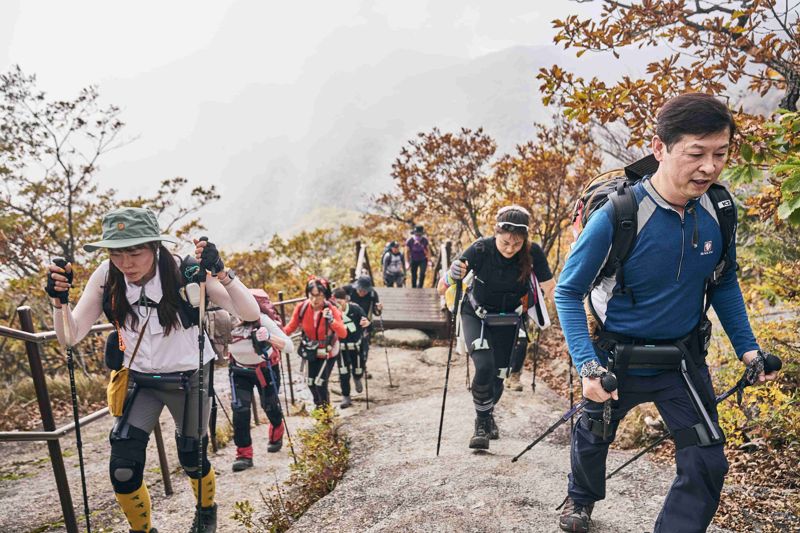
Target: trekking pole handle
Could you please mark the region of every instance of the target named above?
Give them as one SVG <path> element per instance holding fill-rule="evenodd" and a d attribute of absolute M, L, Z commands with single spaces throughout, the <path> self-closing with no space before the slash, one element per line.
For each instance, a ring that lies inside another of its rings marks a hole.
<path fill-rule="evenodd" d="M 54 257 L 51 262 L 60 268 L 65 270 L 68 263 L 66 259 L 62 257 Z M 63 295 L 59 296 L 59 299 L 63 305 L 68 303 L 69 294 L 67 290 Z"/>
<path fill-rule="evenodd" d="M 782 360 L 778 357 L 770 353 L 763 352 L 764 362 L 764 369 L 765 373 L 768 373 L 780 371 L 782 368 Z"/>
<path fill-rule="evenodd" d="M 618 387 L 618 382 L 617 378 L 613 372 L 605 372 L 600 378 L 601 385 L 606 392 L 610 393 L 616 391 Z"/>

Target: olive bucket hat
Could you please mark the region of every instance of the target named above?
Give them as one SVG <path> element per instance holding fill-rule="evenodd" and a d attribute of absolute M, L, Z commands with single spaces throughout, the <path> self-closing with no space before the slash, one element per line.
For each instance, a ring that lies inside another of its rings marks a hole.
<path fill-rule="evenodd" d="M 123 207 L 108 212 L 104 217 L 102 223 L 102 240 L 84 245 L 83 249 L 88 252 L 92 252 L 101 248 L 113 249 L 126 248 L 154 241 L 166 241 L 174 243 L 179 242 L 172 236 L 162 235 L 155 214 L 150 210 L 145 208 L 129 207 Z"/>

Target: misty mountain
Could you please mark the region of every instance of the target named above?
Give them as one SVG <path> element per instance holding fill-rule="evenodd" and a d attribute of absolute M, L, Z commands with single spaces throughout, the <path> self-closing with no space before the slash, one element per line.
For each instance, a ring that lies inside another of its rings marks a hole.
<path fill-rule="evenodd" d="M 103 167 L 106 175 L 143 186 L 154 179 L 180 175 L 205 184 L 216 183 L 223 199 L 205 209 L 202 216 L 222 241 L 241 247 L 292 227 L 307 213 L 320 205 L 365 211 L 370 195 L 391 189 L 390 166 L 404 144 L 418 133 L 437 127 L 444 131 L 481 127 L 498 142 L 498 154 L 513 150 L 514 145 L 532 139 L 535 122 L 546 122 L 552 112 L 542 107 L 536 76 L 538 69 L 555 63 L 587 75 L 602 62 L 605 75 L 617 76 L 631 69 L 604 57 L 575 59 L 554 46 L 538 47 L 514 47 L 471 60 L 399 50 L 369 64 L 326 74 L 322 65 L 307 65 L 307 72 L 293 84 L 253 84 L 234 94 L 225 102 L 208 102 L 200 106 L 197 120 L 185 129 L 182 141 L 151 156 Z M 174 81 L 163 88 L 167 96 L 158 103 L 166 121 L 180 120 L 184 115 L 177 92 L 187 90 L 187 80 L 179 78 L 182 69 L 196 70 L 198 58 L 186 58 L 186 65 L 173 65 L 169 74 L 158 72 L 152 76 Z M 314 61 L 325 62 L 327 56 L 343 52 L 334 49 L 324 52 Z M 152 89 L 146 80 L 137 80 L 146 96 Z M 175 100 L 175 110 L 165 104 Z"/>

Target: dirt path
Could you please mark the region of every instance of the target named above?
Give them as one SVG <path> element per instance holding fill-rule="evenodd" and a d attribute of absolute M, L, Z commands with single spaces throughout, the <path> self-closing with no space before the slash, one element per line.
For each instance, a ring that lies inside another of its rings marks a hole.
<path fill-rule="evenodd" d="M 346 420 L 343 425 L 353 448 L 351 467 L 333 493 L 316 504 L 291 530 L 296 531 L 393 531 L 558 532 L 556 508 L 565 495 L 569 467 L 568 424 L 515 463 L 509 460 L 550 424 L 568 405 L 542 385 L 533 396 L 529 388 L 522 392 L 506 392 L 497 411 L 501 440 L 492 442 L 490 452 L 473 452 L 466 447 L 473 430 L 474 413 L 470 396 L 465 387 L 465 366 L 461 359 L 451 372 L 441 456 L 434 457 L 441 401 L 444 366 L 424 363 L 419 352 L 392 350 L 392 369 L 396 381 L 402 376 L 402 388 L 395 395 L 396 403 L 385 404 Z M 643 459 L 609 482 L 607 499 L 594 510 L 595 533 L 650 532 L 673 477 L 674 468 L 663 468 Z M 376 379 L 382 379 L 384 365 L 375 352 L 370 358 Z M 611 451 L 609 465 L 620 465 L 631 453 Z M 709 531 L 719 533 L 725 530 L 712 527 Z"/>
<path fill-rule="evenodd" d="M 0 532 L 41 532 L 64 531 L 63 520 L 46 446 L 42 443 L 0 443 Z M 235 446 L 232 441 L 215 454 L 210 453 L 210 459 L 216 470 L 220 533 L 233 532 L 241 529 L 231 517 L 234 502 L 248 498 L 258 500 L 260 490 L 266 490 L 277 481 L 287 478 L 289 458 L 287 441 L 279 454 L 267 454 L 267 419 L 262 410 L 260 414 L 261 425 L 252 429 L 255 467 L 249 471 L 234 474 L 230 469 L 235 455 Z M 188 481 L 179 464 L 174 443 L 174 425 L 166 410 L 161 417 L 165 446 L 172 475 L 173 495 L 165 497 L 154 437 L 148 446 L 145 476 L 153 503 L 154 526 L 164 533 L 188 531 L 192 521 L 194 500 Z M 128 532 L 127 522 L 116 504 L 108 474 L 109 443 L 107 438 L 113 419 L 106 417 L 84 428 L 82 435 L 93 532 Z M 77 450 L 73 434 L 61 441 L 74 507 L 79 519 L 79 528 L 83 528 L 83 511 Z M 215 375 L 215 387 L 230 414 L 230 388 L 226 368 L 217 368 Z M 311 424 L 310 417 L 288 417 L 288 424 L 292 431 Z M 295 389 L 298 400 L 310 400 L 310 394 L 296 374 Z M 218 426 L 228 425 L 221 408 L 218 412 Z M 299 361 L 293 361 L 293 368 L 299 368 Z"/>
<path fill-rule="evenodd" d="M 566 408 L 566 402 L 541 385 L 536 392 L 506 392 L 497 411 L 501 435 L 488 453 L 473 453 L 466 446 L 474 424 L 471 398 L 465 387 L 465 360 L 456 360 L 451 373 L 441 457 L 434 457 L 446 353 L 389 348 L 395 388 L 389 389 L 383 347 L 374 346 L 370 358 L 370 410 L 365 410 L 364 394 L 354 396 L 354 407 L 343 411 L 343 428 L 353 448 L 351 468 L 334 492 L 313 506 L 292 530 L 297 531 L 482 531 L 557 531 L 555 508 L 564 497 L 569 464 L 568 429 L 561 429 L 513 465 L 510 460 Z M 0 531 L 28 532 L 63 531 L 60 509 L 45 444 L 39 443 L 0 444 Z M 595 509 L 595 532 L 649 532 L 673 477 L 673 470 L 641 459 L 609 483 L 607 500 Z M 231 517 L 234 502 L 247 499 L 259 508 L 259 489 L 265 490 L 288 475 L 288 445 L 278 454 L 266 454 L 266 424 L 253 428 L 256 468 L 236 475 L 229 470 L 236 451 L 232 442 L 210 458 L 218 473 L 219 532 L 244 531 Z M 153 441 L 150 445 L 145 476 L 153 498 L 154 524 L 163 532 L 187 531 L 191 522 L 193 502 L 186 478 L 180 469 L 175 452 L 171 418 L 161 416 L 175 494 L 165 497 Z M 127 532 L 125 520 L 115 503 L 107 471 L 109 418 L 85 428 L 84 439 L 94 531 Z M 78 462 L 73 437 L 61 440 L 77 514 L 81 514 Z M 217 391 L 227 403 L 229 392 L 226 369 L 216 370 Z M 311 399 L 298 375 L 299 361 L 293 361 L 297 399 Z M 310 418 L 295 416 L 288 418 L 291 430 L 310 424 Z M 620 465 L 631 453 L 611 451 L 609 465 Z M 333 399 L 338 407 L 338 385 L 333 378 Z"/>

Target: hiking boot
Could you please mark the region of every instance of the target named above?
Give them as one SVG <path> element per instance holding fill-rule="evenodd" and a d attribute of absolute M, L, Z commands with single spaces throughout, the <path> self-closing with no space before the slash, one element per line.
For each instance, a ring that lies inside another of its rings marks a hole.
<path fill-rule="evenodd" d="M 508 378 L 505 381 L 505 387 L 510 390 L 519 392 L 523 390 L 523 386 L 520 381 L 521 372 L 515 372 L 510 374 Z"/>
<path fill-rule="evenodd" d="M 500 436 L 499 433 L 499 429 L 494 418 L 493 414 L 490 418 L 489 435 L 489 440 L 498 440 Z"/>
<path fill-rule="evenodd" d="M 583 505 L 574 502 L 571 498 L 567 497 L 564 504 L 559 520 L 559 525 L 562 530 L 575 533 L 588 533 L 591 522 L 591 515 L 593 508 L 593 504 Z"/>
<path fill-rule="evenodd" d="M 249 468 L 253 467 L 253 462 L 252 458 L 242 457 L 237 457 L 234 461 L 232 465 L 232 471 L 237 472 L 245 470 Z"/>
<path fill-rule="evenodd" d="M 340 409 L 344 409 L 348 408 L 352 405 L 352 401 L 350 396 L 343 396 L 342 402 L 340 404 Z"/>
<path fill-rule="evenodd" d="M 360 393 L 363 392 L 363 384 L 360 376 L 354 376 L 354 386 L 356 390 L 356 392 Z"/>
<path fill-rule="evenodd" d="M 252 445 L 244 447 L 237 447 L 236 458 L 232 465 L 232 470 L 236 472 L 244 470 L 253 466 L 253 460 L 252 462 L 253 452 Z"/>
<path fill-rule="evenodd" d="M 277 428 L 270 423 L 268 427 L 268 446 L 267 451 L 270 453 L 276 453 L 282 448 L 283 436 L 285 429 L 285 425 L 282 420 L 281 423 Z"/>
<path fill-rule="evenodd" d="M 475 424 L 475 430 L 469 444 L 469 448 L 474 449 L 488 450 L 490 437 L 489 436 L 491 423 L 491 419 L 489 418 L 476 417 Z"/>
<path fill-rule="evenodd" d="M 195 515 L 190 533 L 216 533 L 217 525 L 217 504 L 213 504 L 212 506 L 200 508 L 200 511 L 196 510 Z"/>

